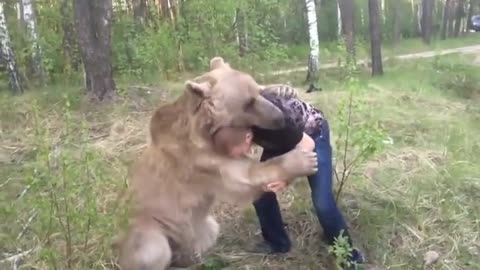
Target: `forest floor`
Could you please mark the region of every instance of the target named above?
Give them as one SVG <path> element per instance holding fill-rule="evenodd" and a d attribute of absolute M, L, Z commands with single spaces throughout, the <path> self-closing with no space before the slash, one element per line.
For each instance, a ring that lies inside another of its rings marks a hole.
<path fill-rule="evenodd" d="M 355 94 L 354 123 L 378 122 L 384 131 L 386 144 L 375 156 L 357 165 L 338 203 L 347 218 L 357 247 L 364 252 L 367 260 L 366 269 L 422 269 L 424 255 L 429 251 L 436 251 L 440 256 L 433 269 L 480 269 L 480 135 L 480 80 L 475 58 L 468 54 L 450 54 L 426 59 L 390 60 L 385 63 L 385 76 L 372 79 L 364 68 L 355 76 L 359 81 Z M 119 97 L 114 103 L 96 107 L 82 98 L 79 88 L 60 86 L 14 98 L 3 96 L 0 102 L 0 269 L 55 269 L 115 269 L 110 246 L 112 237 L 125 223 L 126 206 L 120 197 L 126 187 L 128 166 L 146 145 L 148 119 L 157 105 L 177 97 L 182 89 L 183 82 L 163 82 L 148 86 L 119 86 Z M 305 181 L 301 180 L 280 195 L 282 210 L 294 246 L 288 255 L 270 256 L 248 253 L 249 247 L 261 239 L 257 222 L 252 207 L 242 209 L 222 204 L 215 210 L 223 228 L 219 242 L 199 269 L 331 269 L 332 260 L 321 238 L 322 233 L 312 209 L 308 187 Z M 342 69 L 332 68 L 321 72 L 322 92 L 300 95 L 323 110 L 332 125 L 332 143 L 335 149 L 339 122 L 337 115 L 341 105 L 349 95 L 347 82 L 349 76 Z M 292 72 L 287 74 L 271 74 L 259 79 L 265 82 L 289 82 L 302 89 L 304 73 Z"/>

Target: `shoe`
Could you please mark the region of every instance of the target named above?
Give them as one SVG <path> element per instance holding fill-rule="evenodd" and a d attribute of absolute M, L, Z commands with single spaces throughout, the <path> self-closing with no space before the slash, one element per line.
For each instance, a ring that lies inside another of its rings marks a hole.
<path fill-rule="evenodd" d="M 351 256 L 350 265 L 350 266 L 341 265 L 342 269 L 347 270 L 355 270 L 359 269 L 359 265 L 364 263 L 364 259 L 361 253 L 358 249 L 353 249 Z"/>

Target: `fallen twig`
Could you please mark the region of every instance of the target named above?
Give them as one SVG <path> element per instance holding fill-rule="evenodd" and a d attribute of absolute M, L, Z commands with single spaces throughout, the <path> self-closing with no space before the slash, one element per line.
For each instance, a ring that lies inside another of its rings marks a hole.
<path fill-rule="evenodd" d="M 34 213 L 28 218 L 27 222 L 23 225 L 22 230 L 18 235 L 16 239 L 17 241 L 21 239 L 33 220 L 37 215 L 39 213 L 36 210 L 35 208 L 32 212 Z"/>
<path fill-rule="evenodd" d="M 29 185 L 27 186 L 26 186 L 24 190 L 20 193 L 17 195 L 17 200 L 22 198 L 27 192 L 30 188 L 31 186 Z"/>
<path fill-rule="evenodd" d="M 30 249 L 26 251 L 24 251 L 6 258 L 2 260 L 0 260 L 0 264 L 2 263 L 11 262 L 13 267 L 13 270 L 17 270 L 18 268 L 18 264 L 21 259 L 27 256 L 35 250 L 36 249 Z"/>
<path fill-rule="evenodd" d="M 15 178 L 8 178 L 4 183 L 0 184 L 0 188 L 1 188 L 6 185 L 12 180 Z"/>

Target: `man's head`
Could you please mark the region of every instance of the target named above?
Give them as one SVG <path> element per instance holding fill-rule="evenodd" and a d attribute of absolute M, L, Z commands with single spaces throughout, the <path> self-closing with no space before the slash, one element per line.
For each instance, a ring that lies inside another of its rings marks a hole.
<path fill-rule="evenodd" d="M 252 131 L 248 128 L 224 127 L 216 132 L 213 137 L 213 142 L 216 150 L 224 154 L 235 158 L 243 156 L 249 152 L 251 148 L 252 144 L 253 136 Z"/>

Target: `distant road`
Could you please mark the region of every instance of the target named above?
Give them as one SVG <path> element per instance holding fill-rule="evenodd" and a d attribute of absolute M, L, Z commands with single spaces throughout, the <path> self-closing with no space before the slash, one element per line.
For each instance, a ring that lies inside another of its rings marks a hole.
<path fill-rule="evenodd" d="M 422 58 L 428 58 L 440 55 L 444 55 L 456 53 L 478 53 L 480 56 L 480 45 L 471 45 L 473 46 L 457 47 L 459 48 L 426 51 L 417 53 L 413 53 L 398 55 L 394 57 L 395 59 L 404 60 Z M 297 72 L 307 71 L 308 67 L 300 67 L 296 68 L 274 71 L 267 74 L 269 75 L 279 75 L 292 73 Z M 320 69 L 325 69 L 337 67 L 338 63 L 327 63 L 320 65 Z M 359 65 L 365 64 L 365 60 L 358 60 L 357 63 Z M 389 59 L 388 57 L 384 57 L 384 61 Z M 266 74 L 260 74 L 262 76 Z"/>

